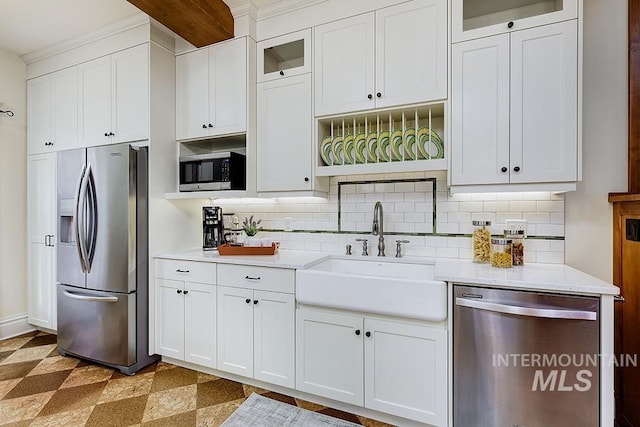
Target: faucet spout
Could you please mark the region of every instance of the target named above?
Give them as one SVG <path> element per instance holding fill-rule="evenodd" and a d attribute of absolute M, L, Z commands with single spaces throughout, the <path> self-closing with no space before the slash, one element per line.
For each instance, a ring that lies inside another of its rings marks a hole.
<path fill-rule="evenodd" d="M 373 227 L 372 227 L 374 236 L 379 236 L 378 243 L 378 256 L 385 256 L 384 230 L 383 221 L 383 209 L 381 201 L 377 201 L 374 207 Z"/>

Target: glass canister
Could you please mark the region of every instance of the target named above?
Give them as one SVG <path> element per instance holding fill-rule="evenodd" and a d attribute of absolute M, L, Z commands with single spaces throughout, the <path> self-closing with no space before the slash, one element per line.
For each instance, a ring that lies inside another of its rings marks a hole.
<path fill-rule="evenodd" d="M 491 234 L 489 228 L 491 225 L 491 221 L 481 221 L 475 220 L 471 222 L 473 226 L 472 241 L 472 261 L 476 263 L 490 263 L 491 243 Z"/>
<path fill-rule="evenodd" d="M 524 230 L 514 230 L 504 229 L 505 239 L 512 239 L 512 265 L 517 266 L 524 265 L 525 236 Z"/>
<path fill-rule="evenodd" d="M 491 241 L 491 264 L 493 267 L 504 268 L 508 268 L 512 267 L 512 240 L 503 238 L 492 238 Z"/>

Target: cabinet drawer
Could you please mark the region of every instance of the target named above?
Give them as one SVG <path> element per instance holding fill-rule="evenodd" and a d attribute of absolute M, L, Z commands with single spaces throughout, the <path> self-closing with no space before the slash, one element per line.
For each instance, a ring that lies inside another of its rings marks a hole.
<path fill-rule="evenodd" d="M 216 284 L 216 263 L 163 259 L 155 259 L 155 277 L 164 279 L 211 284 Z"/>
<path fill-rule="evenodd" d="M 295 270 L 266 267 L 221 264 L 218 268 L 218 283 L 222 285 L 286 293 L 294 294 L 295 283 L 294 279 L 295 275 Z"/>

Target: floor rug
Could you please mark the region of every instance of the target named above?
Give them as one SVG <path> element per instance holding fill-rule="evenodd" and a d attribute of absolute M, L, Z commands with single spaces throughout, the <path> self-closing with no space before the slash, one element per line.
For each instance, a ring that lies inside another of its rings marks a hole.
<path fill-rule="evenodd" d="M 297 427 L 308 426 L 313 427 L 317 426 L 330 427 L 350 427 L 357 426 L 356 424 L 294 406 L 264 397 L 253 392 L 242 405 L 221 425 L 225 427 L 247 427 L 251 426 L 272 427 Z"/>

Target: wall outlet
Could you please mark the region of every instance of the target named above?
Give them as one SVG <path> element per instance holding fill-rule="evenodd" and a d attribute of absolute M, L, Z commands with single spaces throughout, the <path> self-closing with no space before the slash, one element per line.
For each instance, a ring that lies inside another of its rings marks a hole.
<path fill-rule="evenodd" d="M 523 230 L 527 235 L 527 220 L 515 219 L 509 219 L 505 220 L 505 229 L 516 230 Z"/>
<path fill-rule="evenodd" d="M 284 220 L 284 231 L 289 232 L 293 231 L 293 219 L 289 217 L 285 217 Z"/>

